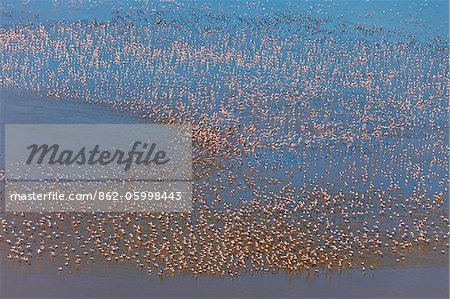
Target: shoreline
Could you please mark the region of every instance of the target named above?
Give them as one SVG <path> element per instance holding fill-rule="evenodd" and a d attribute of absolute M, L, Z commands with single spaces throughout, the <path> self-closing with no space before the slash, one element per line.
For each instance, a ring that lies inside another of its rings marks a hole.
<path fill-rule="evenodd" d="M 143 277 L 131 275 L 123 276 L 118 275 L 102 276 L 89 274 L 67 273 L 32 273 L 21 271 L 8 271 L 6 276 L 2 277 L 2 297 L 6 298 L 21 297 L 38 297 L 55 298 L 70 293 L 72 298 L 85 297 L 93 298 L 102 297 L 196 297 L 268 297 L 275 296 L 280 298 L 299 297 L 367 297 L 367 293 L 374 297 L 392 298 L 407 297 L 429 297 L 430 292 L 437 298 L 448 298 L 448 267 L 437 267 L 373 270 L 364 275 L 359 271 L 355 270 L 331 274 L 320 274 L 292 276 L 283 273 L 252 275 L 241 275 L 237 278 L 224 278 L 180 276 L 166 279 Z M 24 285 L 28 288 L 20 287 Z"/>

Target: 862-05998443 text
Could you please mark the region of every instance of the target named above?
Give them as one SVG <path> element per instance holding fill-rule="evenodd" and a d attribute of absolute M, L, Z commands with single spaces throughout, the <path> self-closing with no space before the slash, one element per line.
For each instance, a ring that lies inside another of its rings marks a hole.
<path fill-rule="evenodd" d="M 129 201 L 136 200 L 175 201 L 180 201 L 182 198 L 182 192 L 176 191 L 132 191 L 123 193 L 115 191 L 110 191 L 106 192 L 102 191 L 89 192 L 85 193 L 66 193 L 49 191 L 41 193 L 36 192 L 26 193 L 11 193 L 9 196 L 11 201 L 62 201 L 66 200 L 91 201 L 95 200 L 104 201 L 112 201 L 125 200 Z"/>

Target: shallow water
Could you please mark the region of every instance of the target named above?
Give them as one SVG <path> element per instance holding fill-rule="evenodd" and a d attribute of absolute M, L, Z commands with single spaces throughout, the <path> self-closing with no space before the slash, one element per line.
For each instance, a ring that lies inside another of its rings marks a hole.
<path fill-rule="evenodd" d="M 60 297 L 69 294 L 73 297 L 232 297 L 340 297 L 344 298 L 355 297 L 429 297 L 429 294 L 444 298 L 448 297 L 448 261 L 446 255 L 419 252 L 408 260 L 407 264 L 393 265 L 367 272 L 364 276 L 361 271 L 328 272 L 323 274 L 309 273 L 298 275 L 289 275 L 284 273 L 251 275 L 243 274 L 233 279 L 228 277 L 223 279 L 206 277 L 194 278 L 188 275 L 160 279 L 155 275 L 151 277 L 129 265 L 112 265 L 101 261 L 62 272 L 57 271 L 58 263 L 45 257 L 38 257 L 30 267 L 24 263 L 19 264 L 5 259 L 5 252 L 2 252 L 1 297 Z M 3 118 L 6 123 L 140 123 L 139 117 L 113 110 L 106 106 L 87 104 L 82 102 L 41 98 L 31 93 L 18 93 L 12 90 L 3 90 L 1 99 Z"/>
<path fill-rule="evenodd" d="M 132 17 L 143 15 L 156 10 L 167 13 L 182 14 L 182 10 L 191 10 L 232 13 L 251 15 L 268 13 L 275 10 L 284 10 L 292 12 L 309 14 L 324 18 L 329 17 L 337 21 L 352 24 L 360 23 L 368 25 L 381 25 L 387 29 L 401 30 L 408 34 L 412 32 L 420 39 L 426 40 L 429 30 L 444 37 L 448 34 L 448 1 L 442 0 L 421 1 L 399 0 L 369 0 L 365 1 L 351 0 L 328 1 L 312 0 L 298 0 L 288 1 L 280 0 L 258 1 L 231 0 L 223 1 L 214 1 L 214 5 L 208 1 L 203 0 L 193 1 L 145 1 L 133 0 L 125 2 L 109 0 L 79 1 L 42 1 L 36 0 L 22 1 L 18 4 L 16 0 L 4 0 L 0 9 L 2 16 L 0 24 L 7 25 L 19 23 L 23 24 L 44 22 L 61 21 L 94 20 L 105 21 L 117 16 Z"/>
<path fill-rule="evenodd" d="M 281 298 L 286 297 L 295 298 L 318 297 L 350 298 L 354 297 L 375 298 L 448 298 L 449 294 L 448 282 L 449 274 L 447 267 L 410 268 L 377 270 L 368 272 L 364 275 L 359 271 L 328 274 L 315 274 L 296 276 L 290 276 L 286 274 L 278 274 L 242 275 L 235 279 L 227 278 L 223 279 L 203 277 L 197 279 L 189 276 L 160 279 L 156 277 L 149 278 L 146 274 L 133 271 L 113 271 L 112 267 L 100 266 L 95 268 L 103 274 L 81 273 L 57 273 L 56 269 L 52 272 L 43 271 L 33 268 L 27 269 L 3 263 L 1 297 L 60 297 L 70 295 L 69 297 L 109 298 L 114 297 L 126 298 L 133 297 L 151 297 L 156 298 L 169 297 L 186 298 L 213 297 L 217 298 L 226 297 L 274 297 Z"/>
<path fill-rule="evenodd" d="M 62 272 L 56 271 L 60 263 L 45 256 L 35 256 L 31 264 L 12 262 L 1 257 L 1 297 L 61 297 L 71 293 L 73 297 L 296 297 L 431 297 L 448 297 L 448 255 L 439 252 L 447 247 L 434 250 L 418 248 L 408 254 L 407 263 L 397 263 L 391 257 L 383 259 L 382 265 L 363 275 L 361 271 L 353 270 L 338 273 L 289 275 L 285 273 L 249 275 L 245 273 L 234 279 L 203 277 L 196 279 L 187 275 L 161 279 L 156 276 L 150 277 L 132 265 L 111 263 L 98 259 L 92 264 L 64 268 Z M 150 15 L 155 8 L 169 21 L 172 17 L 182 24 L 186 19 L 185 10 L 199 18 L 202 25 L 208 26 L 218 11 L 230 13 L 232 17 L 226 25 L 232 26 L 238 16 L 260 17 L 278 10 L 314 16 L 318 20 L 332 19 L 323 27 L 341 25 L 353 29 L 356 24 L 381 26 L 385 31 L 380 37 L 376 34 L 363 37 L 376 44 L 370 50 L 377 50 L 379 39 L 392 37 L 392 41 L 409 42 L 410 37 L 428 45 L 430 31 L 436 37 L 448 37 L 448 1 L 376 1 L 356 2 L 292 1 L 285 5 L 283 1 L 255 2 L 241 1 L 219 2 L 216 6 L 203 1 L 195 2 L 192 12 L 188 4 L 161 1 L 145 8 L 140 1 L 127 2 L 128 7 L 119 2 L 109 1 L 23 1 L 18 6 L 16 1 L 4 0 L 1 9 L 1 24 L 6 28 L 15 24 L 42 23 L 46 26 L 61 21 L 93 20 L 108 21 L 112 18 L 133 20 L 138 28 L 143 24 L 142 15 Z M 310 186 L 328 187 L 330 193 L 341 191 L 346 195 L 366 191 L 368 186 L 360 181 L 347 187 L 342 185 L 347 177 L 339 177 L 339 173 L 347 168 L 340 160 L 348 162 L 347 174 L 358 178 L 366 175 L 375 188 L 384 191 L 391 180 L 396 180 L 400 189 L 399 194 L 392 194 L 396 204 L 403 204 L 402 199 L 411 195 L 417 184 L 413 179 L 407 184 L 405 178 L 410 176 L 410 169 L 393 158 L 412 147 L 432 146 L 439 141 L 448 146 L 448 127 L 445 110 L 437 115 L 438 129 L 418 126 L 405 134 L 407 141 L 399 143 L 397 135 L 388 136 L 377 146 L 389 148 L 389 144 L 397 144 L 397 153 L 389 157 L 387 152 L 377 150 L 376 143 L 366 142 L 344 150 L 337 144 L 332 144 L 330 153 L 324 148 L 304 147 L 299 159 L 306 159 L 298 164 L 296 155 L 282 151 L 281 155 L 268 151 L 247 157 L 244 165 L 237 166 L 234 160 L 226 165 L 232 174 L 239 177 L 262 166 L 272 170 L 261 172 L 263 177 L 254 176 L 258 191 L 272 200 L 278 190 L 277 180 L 289 180 L 282 171 L 272 168 L 272 164 L 291 165 L 294 169 L 305 161 L 309 169 L 296 172 L 292 177 L 293 186 Z M 0 105 L 2 123 L 74 123 L 140 123 L 144 121 L 139 116 L 113 110 L 105 104 L 87 104 L 79 100 L 57 99 L 9 89 L 0 91 Z M 447 181 L 448 155 L 443 151 L 436 154 L 441 162 L 431 168 L 432 154 L 419 158 L 411 154 L 411 164 L 423 166 L 424 173 L 431 173 L 433 178 L 423 182 L 426 196 L 441 192 L 448 199 Z M 223 193 L 230 197 L 223 199 L 237 202 L 250 198 L 248 188 L 237 194 L 225 183 Z M 389 105 L 374 109 L 382 120 L 402 120 L 402 113 L 392 113 Z M 297 115 L 308 118 L 308 114 L 330 103 L 319 99 L 297 109 L 305 109 Z M 404 215 L 408 208 L 395 205 L 391 211 L 401 213 L 406 223 L 429 210 L 420 210 L 412 216 Z M 285 101 L 268 109 L 274 116 L 281 115 L 281 110 L 292 108 Z M 410 56 L 428 60 L 433 52 L 419 46 L 426 54 L 420 55 L 412 48 Z M 4 131 L 0 135 L 0 169 L 4 167 Z M 386 223 L 382 219 L 381 229 L 390 229 L 398 225 L 396 217 L 391 222 L 386 214 Z M 431 216 L 432 220 L 448 213 L 448 200 L 445 200 L 443 207 Z M 352 112 L 334 119 L 348 125 L 352 120 Z M 430 108 L 447 106 L 446 98 L 429 104 Z M 359 110 L 361 102 L 348 100 L 341 102 Z M 357 215 L 351 222 L 373 221 L 368 217 Z M 387 70 L 396 68 L 397 64 L 390 61 L 383 63 Z M 353 93 L 338 85 L 339 90 L 350 99 Z M 215 176 L 205 179 L 212 185 L 220 185 Z M 258 125 L 258 121 L 243 113 L 243 119 Z M 315 221 L 322 211 L 316 211 L 307 216 Z M 366 173 L 361 172 L 362 166 L 375 165 Z M 371 164 L 362 159 L 362 153 L 369 155 Z M 349 39 L 362 37 L 351 31 Z M 209 75 L 221 74 L 212 67 Z M 183 86 L 182 76 L 173 79 Z M 218 89 L 218 98 L 227 96 Z M 427 123 L 427 114 L 418 115 Z M 311 38 L 319 40 L 319 36 L 312 32 Z M 301 42 L 293 51 L 306 46 Z M 8 245 L 0 253 L 5 257 Z M 301 199 L 307 195 L 294 193 Z M 91 84 L 97 86 L 98 82 L 92 79 Z M 448 232 L 434 232 L 440 236 Z M 191 22 L 187 27 L 199 25 Z M 372 200 L 365 198 L 364 205 Z M 355 93 L 367 91 L 354 89 Z M 449 227 L 443 223 L 442 230 Z M 399 79 L 396 84 L 403 85 Z M 326 177 L 318 178 L 322 173 Z M 260 40 L 255 45 L 260 46 Z"/>
<path fill-rule="evenodd" d="M 140 122 L 139 118 L 109 108 L 104 105 L 88 105 L 78 101 L 58 100 L 51 98 L 42 97 L 30 92 L 20 92 L 10 89 L 0 89 L 0 113 L 1 123 L 10 124 L 131 124 Z M 4 128 L 2 125 L 0 135 L 0 168 L 4 168 Z"/>

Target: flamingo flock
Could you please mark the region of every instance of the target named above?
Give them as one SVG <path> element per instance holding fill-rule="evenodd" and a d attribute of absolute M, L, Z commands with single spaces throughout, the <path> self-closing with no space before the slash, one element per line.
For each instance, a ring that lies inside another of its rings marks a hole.
<path fill-rule="evenodd" d="M 214 26 L 195 21 L 195 14 L 178 22 L 155 12 L 138 20 L 120 16 L 108 21 L 53 22 L 0 28 L 0 87 L 28 90 L 55 100 L 83 101 L 88 105 L 102 105 L 139 117 L 142 123 L 189 124 L 193 131 L 193 211 L 188 213 L 0 213 L 0 247 L 8 260 L 32 266 L 39 261 L 53 263 L 55 271 L 67 271 L 98 263 L 137 267 L 148 274 L 162 277 L 185 274 L 235 277 L 242 273 L 281 272 L 337 272 L 346 269 L 359 269 L 363 272 L 404 263 L 417 254 L 448 257 L 449 235 L 448 200 L 448 95 L 448 46 L 437 39 L 423 42 L 408 38 L 393 41 L 383 38 L 394 33 L 375 27 L 342 25 L 330 30 L 328 20 L 298 14 L 276 13 L 262 18 L 243 16 L 235 26 L 222 26 L 229 19 L 222 14 L 207 16 Z"/>

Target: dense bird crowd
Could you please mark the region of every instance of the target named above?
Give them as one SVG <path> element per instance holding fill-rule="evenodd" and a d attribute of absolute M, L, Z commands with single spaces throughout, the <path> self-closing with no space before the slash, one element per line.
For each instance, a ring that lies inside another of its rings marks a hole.
<path fill-rule="evenodd" d="M 80 100 L 90 104 L 106 104 L 115 109 L 139 116 L 144 123 L 189 124 L 193 129 L 194 161 L 193 211 L 189 213 L 35 213 L 5 213 L 1 215 L 0 244 L 10 260 L 32 264 L 35 259 L 50 259 L 60 271 L 93 263 L 133 264 L 149 273 L 162 276 L 180 274 L 234 276 L 244 272 L 281 271 L 335 271 L 347 268 L 369 269 L 404 262 L 411 253 L 432 251 L 448 256 L 448 70 L 448 46 L 409 40 L 392 42 L 382 39 L 349 38 L 359 34 L 384 36 L 390 33 L 376 27 L 368 28 L 361 25 L 336 27 L 332 31 L 324 29 L 324 20 L 299 15 L 288 18 L 284 13 L 261 19 L 243 18 L 240 25 L 227 29 L 188 22 L 173 22 L 154 14 L 151 22 L 134 22 L 122 17 L 109 21 L 54 22 L 36 25 L 14 25 L 0 29 L 0 85 L 4 88 L 26 89 L 59 100 Z M 339 27 L 347 32 L 346 39 L 337 34 Z M 217 22 L 226 17 L 217 14 Z M 301 25 L 291 29 L 294 22 Z"/>

